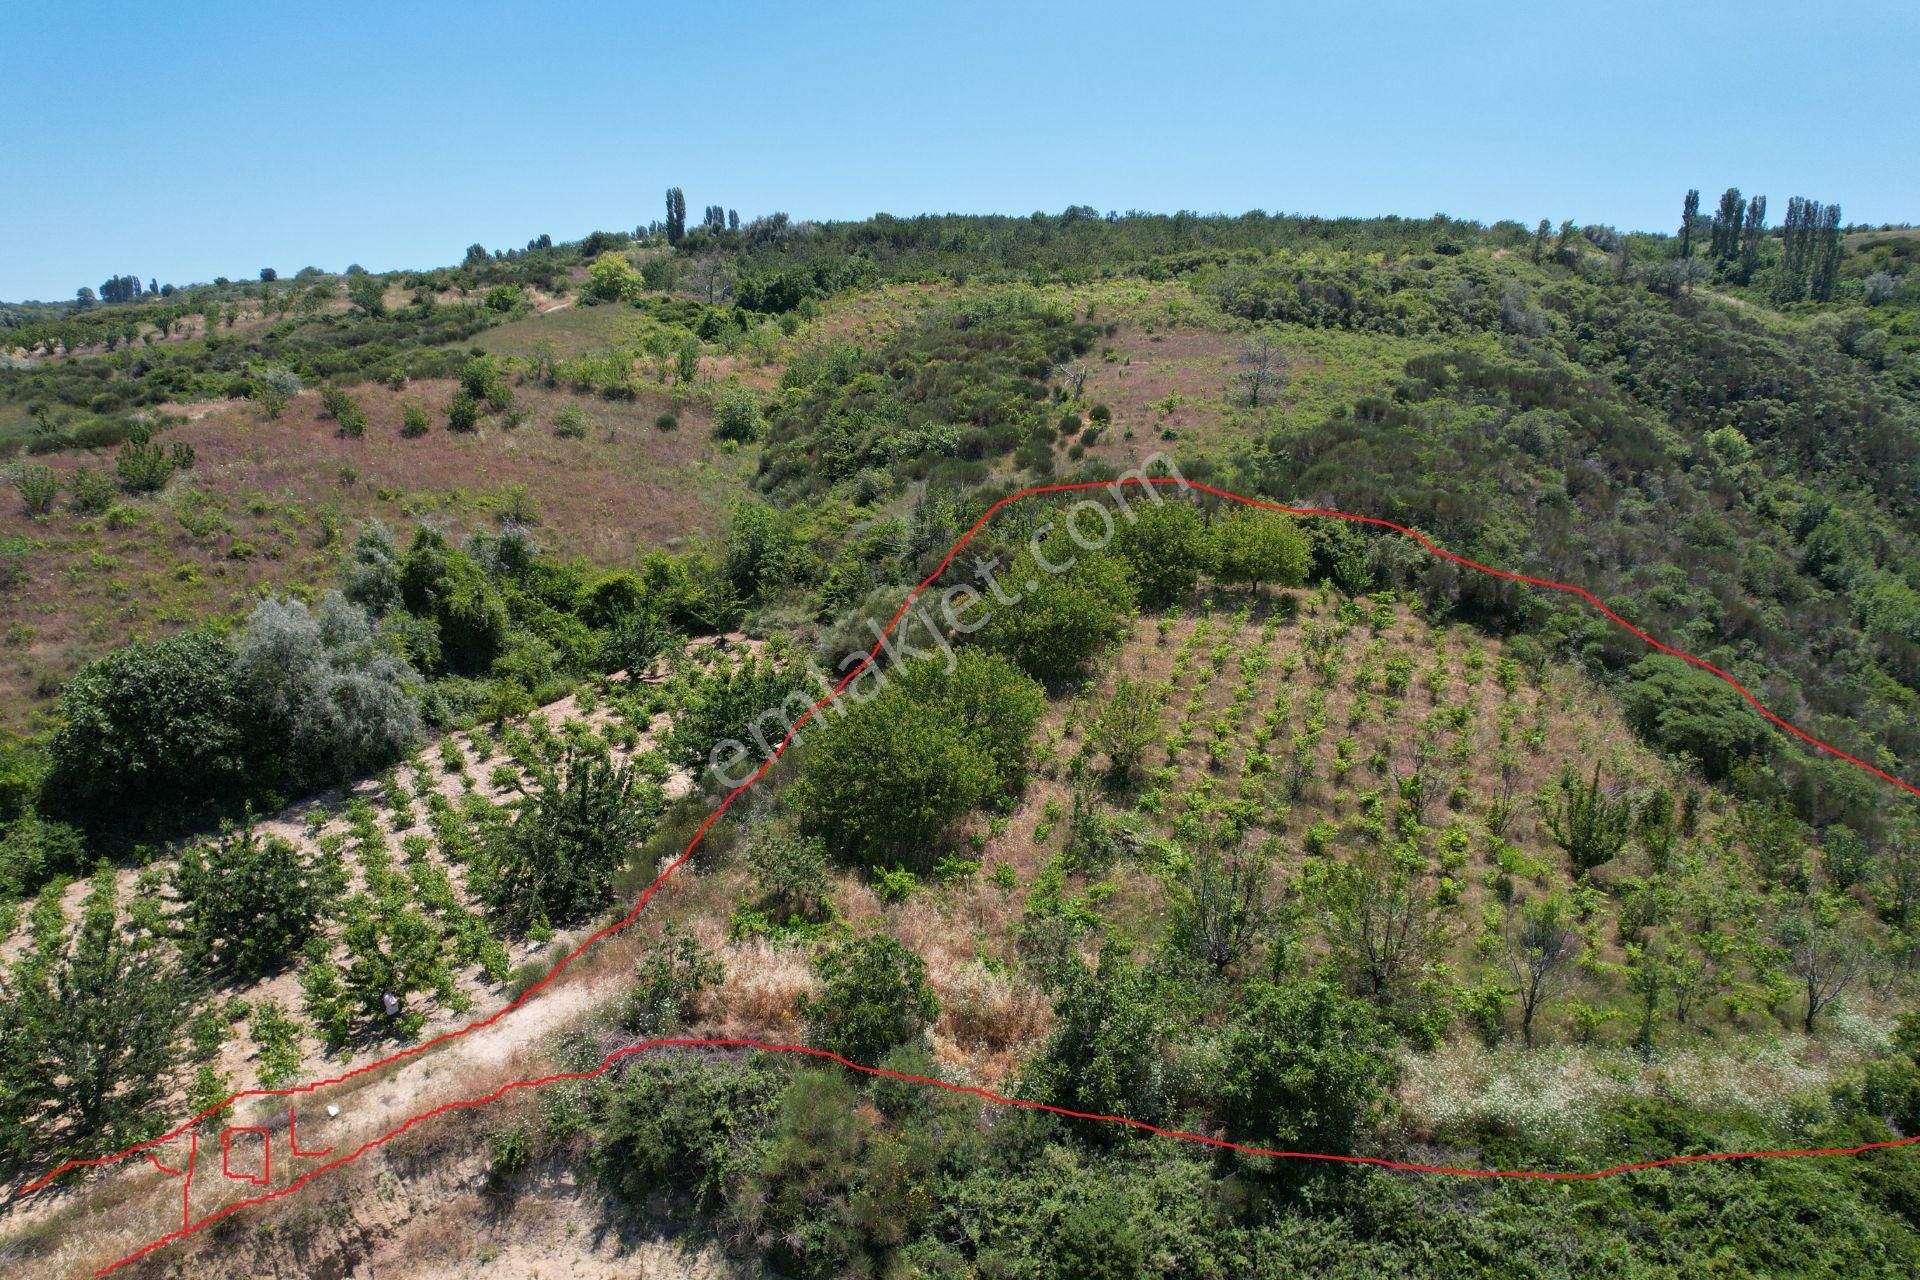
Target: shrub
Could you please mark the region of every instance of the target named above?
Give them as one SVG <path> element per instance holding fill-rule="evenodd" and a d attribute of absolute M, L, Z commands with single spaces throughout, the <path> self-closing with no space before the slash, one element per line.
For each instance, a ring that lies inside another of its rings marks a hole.
<path fill-rule="evenodd" d="M 155 492 L 164 487 L 173 469 L 165 451 L 151 439 L 150 429 L 142 424 L 134 428 L 116 456 L 116 471 L 121 489 L 130 494 L 143 494 Z"/>
<path fill-rule="evenodd" d="M 1230 512 L 1214 524 L 1212 553 L 1215 575 L 1224 583 L 1249 583 L 1257 589 L 1263 584 L 1298 586 L 1304 579 L 1311 558 L 1309 540 L 1291 519 L 1273 512 L 1243 508 Z"/>
<path fill-rule="evenodd" d="M 854 706 L 824 730 L 817 747 L 810 741 L 793 797 L 806 831 L 823 836 L 831 848 L 873 867 L 904 859 L 921 866 L 933 862 L 933 843 L 956 818 L 1017 781 L 1025 766 L 1028 740 L 1045 706 L 1043 692 L 1002 658 L 966 650 L 950 669 L 930 658 L 898 667 L 886 687 L 868 703 Z"/>
<path fill-rule="evenodd" d="M 1668 751 L 1693 756 L 1709 778 L 1724 778 L 1738 759 L 1761 748 L 1766 738 L 1764 723 L 1723 680 L 1678 659 L 1660 654 L 1642 659 L 1628 670 L 1629 682 L 1623 691 L 1623 709 L 1630 724 L 1653 744 Z"/>
<path fill-rule="evenodd" d="M 1055 1030 L 1045 1050 L 1028 1066 L 1027 1096 L 1068 1109 L 1154 1122 L 1165 1110 L 1164 1068 L 1160 1053 L 1168 1024 L 1156 983 L 1115 949 L 1102 952 L 1097 971 L 1089 972 L 1076 958 L 1070 961 L 1061 993 L 1055 1002 Z"/>
<path fill-rule="evenodd" d="M 1223 1121 L 1237 1140 L 1263 1146 L 1338 1153 L 1350 1151 L 1355 1134 L 1378 1114 L 1395 1076 L 1392 1033 L 1372 1007 L 1317 981 L 1275 984 L 1256 981 L 1245 987 L 1221 1047 L 1217 1091 Z"/>
<path fill-rule="evenodd" d="M 761 413 L 758 399 L 751 390 L 731 382 L 722 390 L 713 421 L 713 434 L 715 439 L 749 443 L 759 438 L 762 428 Z"/>
<path fill-rule="evenodd" d="M 553 429 L 555 437 L 567 439 L 584 439 L 589 433 L 592 424 L 582 409 L 575 405 L 567 405 L 555 416 Z"/>
<path fill-rule="evenodd" d="M 1051 683 L 1076 677 L 1094 656 L 1121 639 L 1135 604 L 1135 587 L 1125 562 L 1117 557 L 1076 552 L 1063 536 L 1054 537 L 1045 552 L 1048 563 L 1058 565 L 1071 560 L 1071 567 L 1057 573 L 1045 570 L 1031 550 L 1020 555 L 1007 575 L 1013 592 L 1021 593 L 1015 603 L 999 608 L 979 635 L 984 644 L 1010 657 L 1034 678 Z"/>
<path fill-rule="evenodd" d="M 516 820 L 499 832 L 490 845 L 492 875 L 487 890 L 488 904 L 497 917 L 514 929 L 575 924 L 604 907 L 609 900 L 612 882 L 666 805 L 661 788 L 631 767 L 569 749 L 557 769 L 540 770 L 534 790 L 519 803 Z"/>
<path fill-rule="evenodd" d="M 364 412 L 355 400 L 343 390 L 337 387 L 326 387 L 321 394 L 322 415 L 335 419 L 340 436 L 351 438 L 358 438 L 364 435 L 366 423 Z"/>
<path fill-rule="evenodd" d="M 663 412 L 655 417 L 654 424 L 657 429 L 664 432 L 675 431 L 679 425 L 677 415 L 672 412 Z"/>
<path fill-rule="evenodd" d="M 877 935 L 852 940 L 817 957 L 814 966 L 823 983 L 820 991 L 804 1002 L 811 1043 L 857 1063 L 873 1066 L 897 1046 L 918 1041 L 938 1014 L 938 1004 L 927 982 L 925 964 L 920 957 L 893 938 Z"/>
<path fill-rule="evenodd" d="M 448 430 L 458 433 L 470 433 L 477 430 L 480 410 L 479 401 L 463 390 L 455 395 L 449 406 L 448 413 Z"/>
<path fill-rule="evenodd" d="M 109 510 L 119 490 L 113 479 L 91 466 L 79 466 L 68 477 L 69 509 L 79 515 L 97 515 Z"/>
<path fill-rule="evenodd" d="M 83 669 L 64 689 L 59 704 L 60 725 L 48 744 L 50 768 L 44 792 L 49 810 L 86 828 L 119 827 L 140 834 L 176 829 L 235 806 L 253 787 L 259 741 L 256 713 L 231 646 L 202 632 L 188 632 L 154 644 L 136 644 L 112 653 Z"/>
<path fill-rule="evenodd" d="M 1148 504 L 1119 522 L 1114 543 L 1115 550 L 1127 559 L 1137 583 L 1142 604 L 1158 608 L 1181 601 L 1192 591 L 1201 572 L 1208 568 L 1210 549 L 1205 525 L 1191 504 L 1178 501 L 1154 501 L 1158 495 L 1136 494 Z"/>
<path fill-rule="evenodd" d="M 498 313 L 510 312 L 520 305 L 523 297 L 521 288 L 517 285 L 502 283 L 489 288 L 483 297 L 482 304 L 485 308 Z"/>
<path fill-rule="evenodd" d="M 413 439 L 426 435 L 430 429 L 430 421 L 426 410 L 419 404 L 409 401 L 403 405 L 401 434 L 403 438 Z"/>
<path fill-rule="evenodd" d="M 664 1036 L 682 1029 L 690 1019 L 701 992 L 725 979 L 724 966 L 695 940 L 670 923 L 661 939 L 647 953 L 639 966 L 635 991 L 628 1002 L 621 1021 L 626 1030 L 644 1036 Z"/>
<path fill-rule="evenodd" d="M 217 839 L 194 842 L 183 852 L 172 875 L 172 887 L 181 904 L 180 921 L 183 952 L 197 963 L 218 965 L 245 979 L 256 979 L 281 967 L 305 946 L 324 909 L 322 877 L 313 859 L 283 837 L 257 833 L 251 826 Z"/>
<path fill-rule="evenodd" d="M 20 467 L 12 471 L 9 478 L 21 496 L 26 513 L 32 517 L 42 517 L 51 512 L 59 490 L 58 476 L 51 467 L 35 464 Z"/>

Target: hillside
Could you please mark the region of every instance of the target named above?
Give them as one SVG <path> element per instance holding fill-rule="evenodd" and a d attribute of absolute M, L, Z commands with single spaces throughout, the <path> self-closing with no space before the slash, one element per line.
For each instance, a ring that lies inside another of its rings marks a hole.
<path fill-rule="evenodd" d="M 1005 1098 L 1258 1148 L 1472 1170 L 1583 1172 L 1695 1153 L 1890 1144 L 1920 1133 L 1920 824 L 1908 793 L 1920 744 L 1920 385 L 1903 235 L 1848 234 L 1827 282 L 1794 280 L 1795 239 L 1769 234 L 1688 258 L 1669 237 L 1451 221 L 1052 215 L 602 234 L 420 272 L 191 286 L 165 298 L 30 315 L 1 334 L 0 437 L 17 494 L 0 505 L 0 873 L 9 1185 L 164 1134 L 147 1152 L 9 1202 L 0 1256 L 25 1275 L 84 1274 L 179 1228 L 183 1186 L 195 1230 L 115 1274 L 458 1274 L 565 1259 L 581 1274 L 1022 1275 L 1148 1275 L 1673 1273 L 1742 1260 L 1778 1274 L 1900 1274 L 1920 1263 L 1912 1152 L 1705 1164 L 1571 1183 L 1416 1175 L 1240 1152 L 1012 1105 Z M 1366 524 L 1258 510 L 1178 483 L 1400 523 L 1481 565 L 1585 588 L 1637 628 L 1725 672 L 1777 714 L 1893 781 L 1767 725 L 1721 678 L 1653 649 L 1576 596 L 1474 571 Z M 872 663 L 675 862 L 723 801 L 934 576 Z M 268 1129 L 259 1182 L 208 1173 L 230 1125 Z M 671 869 L 633 922 L 515 1001 Z M 1022 496 L 982 517 L 1020 489 L 1133 475 L 1169 484 Z M 418 1122 L 414 1116 L 560 1071 L 576 1076 Z"/>

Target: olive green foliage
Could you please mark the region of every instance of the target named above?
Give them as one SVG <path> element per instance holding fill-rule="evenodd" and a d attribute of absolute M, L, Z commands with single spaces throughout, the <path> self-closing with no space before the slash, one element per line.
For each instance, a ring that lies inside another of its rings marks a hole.
<path fill-rule="evenodd" d="M 82 869 L 85 846 L 81 833 L 75 828 L 62 823 L 47 821 L 31 813 L 22 813 L 0 825 L 0 901 L 14 901 L 34 890 L 55 875 L 75 873 Z"/>
<path fill-rule="evenodd" d="M 1024 552 L 1001 577 L 1009 594 L 1019 597 L 1014 604 L 996 605 L 989 621 L 979 635 L 980 643 L 1005 654 L 1036 679 L 1052 684 L 1079 676 L 1093 658 L 1119 641 L 1135 608 L 1135 587 L 1127 562 L 1113 555 L 1081 552 L 1065 536 L 1054 536 L 1037 558 L 1031 550 Z M 1054 565 L 1071 564 L 1062 571 L 1049 571 L 1039 560 Z"/>
<path fill-rule="evenodd" d="M 1130 564 L 1142 605 L 1159 608 L 1180 602 L 1192 591 L 1200 575 L 1212 568 L 1215 544 L 1196 509 L 1184 501 L 1160 499 L 1157 491 L 1128 491 L 1129 512 L 1117 521 L 1113 548 Z"/>
<path fill-rule="evenodd" d="M 612 882 L 666 806 L 659 784 L 640 775 L 634 767 L 570 751 L 557 767 L 545 772 L 522 800 L 515 820 L 501 831 L 488 849 L 487 901 L 493 914 L 511 929 L 524 930 L 535 925 L 563 926 L 577 923 L 610 904 Z"/>
<path fill-rule="evenodd" d="M 835 853 L 874 867 L 904 861 L 915 866 L 931 866 L 941 834 L 963 814 L 1018 785 L 1024 771 L 1028 741 L 1045 705 L 1040 688 L 1000 657 L 969 650 L 959 654 L 951 667 L 934 656 L 913 660 L 884 675 L 885 683 L 866 703 L 853 702 L 808 742 L 791 800 L 806 831 L 821 836 Z"/>
<path fill-rule="evenodd" d="M 1629 682 L 1622 691 L 1623 708 L 1630 723 L 1651 741 L 1672 752 L 1693 757 L 1709 778 L 1724 778 L 1740 758 L 1761 748 L 1766 736 L 1766 726 L 1736 692 L 1716 676 L 1669 656 L 1655 655 L 1640 660 L 1628 672 Z"/>
<path fill-rule="evenodd" d="M 1243 990 L 1219 1051 L 1221 1077 L 1216 1087 L 1223 1117 L 1239 1140 L 1276 1148 L 1340 1153 L 1351 1150 L 1354 1139 L 1382 1112 L 1386 1090 L 1396 1077 L 1392 1033 L 1370 1004 L 1347 997 L 1323 982 L 1252 983 Z"/>
<path fill-rule="evenodd" d="M 1583 786 L 1570 770 L 1562 774 L 1557 791 L 1545 813 L 1545 819 L 1555 838 L 1568 853 L 1579 876 L 1583 879 L 1598 867 L 1612 860 L 1621 851 L 1632 829 L 1632 803 L 1601 788 L 1597 763 L 1590 781 Z"/>
<path fill-rule="evenodd" d="M 749 443 L 759 438 L 763 425 L 758 398 L 752 390 L 735 383 L 730 383 L 722 390 L 714 412 L 713 433 L 717 440 Z"/>
<path fill-rule="evenodd" d="M 161 1112 L 171 1087 L 191 989 L 171 951 L 136 927 L 117 902 L 110 870 L 94 879 L 77 925 L 67 926 L 57 913 L 36 913 L 30 944 L 13 962 L 0 991 L 0 1163 L 13 1164 L 36 1155 L 109 1150 L 152 1135 L 165 1125 Z"/>
<path fill-rule="evenodd" d="M 725 665 L 715 672 L 690 672 L 685 681 L 682 706 L 662 747 L 668 757 L 687 768 L 703 769 L 711 762 L 726 765 L 726 760 L 714 761 L 715 748 L 727 743 L 737 743 L 754 758 L 769 759 L 795 722 L 824 694 L 809 681 L 804 672 L 772 660 L 750 656 L 736 665 Z"/>
<path fill-rule="evenodd" d="M 812 1044 L 858 1063 L 873 1066 L 895 1047 L 917 1041 L 938 1014 L 938 1004 L 928 984 L 925 961 L 897 941 L 880 934 L 848 941 L 817 956 L 814 963 L 822 988 L 808 998 L 804 1010 Z"/>
<path fill-rule="evenodd" d="M 682 1030 L 691 1019 L 702 993 L 725 978 L 724 966 L 693 938 L 669 923 L 662 936 L 646 953 L 640 962 L 633 991 L 622 1014 L 621 1025 L 627 1030 L 644 1036 L 664 1036 Z"/>
<path fill-rule="evenodd" d="M 328 906 L 323 876 L 313 857 L 284 838 L 246 827 L 217 838 L 193 842 L 182 852 L 172 874 L 172 888 L 181 905 L 179 924 L 183 952 L 197 963 L 222 966 L 243 979 L 256 979 L 282 966 L 302 950 Z"/>
<path fill-rule="evenodd" d="M 1308 538 L 1290 518 L 1279 514 L 1246 507 L 1237 507 L 1216 521 L 1211 531 L 1211 558 L 1214 575 L 1224 583 L 1248 583 L 1257 588 L 1263 584 L 1294 586 L 1302 582 L 1309 566 L 1310 554 Z"/>
<path fill-rule="evenodd" d="M 205 633 L 189 632 L 164 641 L 119 649 L 82 670 L 63 690 L 59 707 L 60 724 L 48 744 L 49 771 L 44 788 L 48 812 L 91 830 L 114 830 L 135 834 L 175 830 L 235 807 L 254 789 L 255 752 L 259 744 L 257 712 L 231 646 Z"/>
<path fill-rule="evenodd" d="M 1162 1118 L 1167 1104 L 1163 1050 L 1170 1022 L 1157 975 L 1137 969 L 1125 955 L 1109 948 L 1092 971 L 1074 962 L 1055 1002 L 1055 1028 L 1045 1050 L 1029 1065 L 1026 1084 L 1033 1098 L 1071 1110 L 1152 1122 Z"/>

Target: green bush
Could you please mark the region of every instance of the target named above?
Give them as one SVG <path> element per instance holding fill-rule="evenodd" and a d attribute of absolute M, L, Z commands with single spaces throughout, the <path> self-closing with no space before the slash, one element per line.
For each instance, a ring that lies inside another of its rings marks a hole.
<path fill-rule="evenodd" d="M 172 875 L 172 888 L 181 905 L 179 921 L 183 952 L 197 963 L 221 966 L 243 979 L 256 979 L 281 967 L 305 947 L 325 909 L 323 876 L 315 859 L 281 836 L 257 833 L 251 826 L 215 839 L 194 842 L 183 851 Z"/>
<path fill-rule="evenodd" d="M 403 418 L 401 432 L 403 438 L 414 439 L 426 435 L 430 430 L 430 421 L 426 410 L 417 403 L 410 401 L 403 404 Z"/>
<path fill-rule="evenodd" d="M 364 412 L 353 397 L 340 388 L 330 386 L 322 389 L 321 402 L 323 415 L 330 417 L 336 422 L 339 435 L 348 438 L 359 438 L 364 435 L 366 424 Z"/>
<path fill-rule="evenodd" d="M 613 878 L 624 867 L 666 804 L 660 787 L 629 766 L 569 750 L 557 768 L 542 772 L 533 791 L 520 802 L 518 816 L 489 843 L 488 904 L 493 913 L 509 927 L 521 931 L 538 926 L 559 927 L 578 923 L 610 904 Z"/>
<path fill-rule="evenodd" d="M 1317 981 L 1281 984 L 1251 982 L 1241 993 L 1218 1056 L 1220 1075 L 1216 1088 L 1222 1117 L 1236 1141 L 1285 1149 L 1342 1153 L 1350 1150 L 1355 1136 L 1379 1114 L 1395 1074 L 1392 1034 L 1372 1007 Z"/>
<path fill-rule="evenodd" d="M 981 642 L 1009 657 L 1036 679 L 1053 684 L 1079 676 L 1096 655 L 1120 641 L 1135 604 L 1135 588 L 1127 562 L 1116 556 L 1078 552 L 1065 537 L 1056 535 L 1043 551 L 1049 564 L 1060 565 L 1071 559 L 1072 566 L 1057 574 L 1043 567 L 1031 551 L 1023 553 L 1006 575 L 1007 590 L 1020 596 L 1015 603 L 999 606 L 980 635 Z"/>
<path fill-rule="evenodd" d="M 79 672 L 63 691 L 59 705 L 60 725 L 48 743 L 50 770 L 43 791 L 48 812 L 88 829 L 119 829 L 135 835 L 171 831 L 234 808 L 254 789 L 257 760 L 263 746 L 256 732 L 258 718 L 231 646 L 205 633 L 188 632 L 158 643 L 132 645 L 107 655 Z"/>
<path fill-rule="evenodd" d="M 463 389 L 453 397 L 448 409 L 448 430 L 458 433 L 471 433 L 477 430 L 480 410 L 479 401 Z"/>
<path fill-rule="evenodd" d="M 69 509 L 79 515 L 101 515 L 110 508 L 119 490 L 113 479 L 95 468 L 83 465 L 75 469 L 68 478 Z"/>
<path fill-rule="evenodd" d="M 25 511 L 31 517 L 41 517 L 51 512 L 59 490 L 58 476 L 51 467 L 35 464 L 15 468 L 9 478 L 21 496 Z"/>
<path fill-rule="evenodd" d="M 1734 690 L 1716 676 L 1675 658 L 1657 654 L 1641 660 L 1628 670 L 1628 682 L 1622 692 L 1623 709 L 1630 724 L 1650 742 L 1665 750 L 1694 757 L 1709 778 L 1724 778 L 1739 759 L 1762 748 L 1766 739 L 1766 726 Z"/>
<path fill-rule="evenodd" d="M 749 443 L 759 438 L 762 430 L 761 412 L 757 396 L 750 389 L 730 382 L 722 391 L 714 413 L 713 434 L 716 439 Z"/>
<path fill-rule="evenodd" d="M 807 999 L 804 1009 L 812 1044 L 863 1065 L 875 1065 L 895 1047 L 918 1041 L 938 1014 L 938 1005 L 926 979 L 926 966 L 919 956 L 892 938 L 876 935 L 852 940 L 819 955 L 813 964 L 822 982 L 821 990 Z"/>
<path fill-rule="evenodd" d="M 1017 783 L 1024 770 L 1029 739 L 1045 706 L 1042 691 L 1003 659 L 969 650 L 961 653 L 951 670 L 930 657 L 901 665 L 871 702 L 852 706 L 808 744 L 792 797 L 806 831 L 824 837 L 831 849 L 875 868 L 903 859 L 915 866 L 931 866 L 940 834 L 961 815 Z"/>
<path fill-rule="evenodd" d="M 1157 491 L 1128 490 L 1130 513 L 1117 521 L 1114 549 L 1126 559 L 1138 584 L 1141 603 L 1157 608 L 1180 602 L 1192 591 L 1201 573 L 1209 568 L 1212 547 L 1198 512 L 1187 502 L 1160 499 Z"/>

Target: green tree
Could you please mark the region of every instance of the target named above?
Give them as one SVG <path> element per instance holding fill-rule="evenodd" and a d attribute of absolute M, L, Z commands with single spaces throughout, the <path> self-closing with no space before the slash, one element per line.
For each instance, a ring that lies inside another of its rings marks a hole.
<path fill-rule="evenodd" d="M 1617 797 L 1601 787 L 1597 762 L 1589 784 L 1582 786 L 1570 769 L 1562 773 L 1556 792 L 1544 808 L 1546 821 L 1556 840 L 1568 854 L 1580 879 L 1586 880 L 1594 869 L 1612 860 L 1623 849 L 1632 829 L 1632 804 L 1625 797 Z"/>
<path fill-rule="evenodd" d="M 1641 660 L 1628 670 L 1622 701 L 1627 720 L 1650 742 L 1668 751 L 1692 756 L 1710 779 L 1724 778 L 1739 759 L 1762 748 L 1766 734 L 1764 723 L 1724 681 L 1681 660 L 1657 654 Z"/>
<path fill-rule="evenodd" d="M 1397 1074 L 1392 1033 L 1369 1004 L 1343 995 L 1323 982 L 1250 983 L 1241 993 L 1221 1047 L 1217 1093 L 1221 1114 L 1231 1136 L 1242 1142 L 1285 1149 L 1335 1153 L 1350 1151 L 1355 1136 L 1382 1111 L 1387 1091 Z"/>
<path fill-rule="evenodd" d="M 257 833 L 251 824 L 217 839 L 196 841 L 183 851 L 172 875 L 173 889 L 181 904 L 179 924 L 183 952 L 197 963 L 225 966 L 241 978 L 254 979 L 278 969 L 303 948 L 324 913 L 323 881 L 313 857 L 278 835 Z"/>
<path fill-rule="evenodd" d="M 1683 218 L 1679 233 L 1680 256 L 1684 259 L 1690 259 L 1692 255 L 1692 240 L 1694 228 L 1699 212 L 1699 190 L 1690 188 L 1683 202 Z"/>
<path fill-rule="evenodd" d="M 938 1014 L 938 1004 L 928 984 L 925 963 L 918 955 L 891 937 L 872 935 L 851 940 L 819 955 L 813 964 L 822 984 L 820 990 L 806 1001 L 804 1012 L 813 1044 L 862 1065 L 875 1065 L 895 1047 L 919 1041 Z"/>
<path fill-rule="evenodd" d="M 1059 565 L 1071 558 L 1071 565 L 1058 573 L 1048 570 L 1031 551 L 1022 554 L 1007 575 L 1014 591 L 1021 593 L 1014 603 L 997 608 L 979 636 L 984 644 L 1008 656 L 1035 678 L 1053 684 L 1079 676 L 1089 661 L 1124 637 L 1135 602 L 1135 587 L 1126 562 L 1115 556 L 1088 554 L 1077 556 L 1066 539 L 1055 537 L 1043 552 L 1049 564 Z"/>
<path fill-rule="evenodd" d="M 1107 754 L 1114 778 L 1124 780 L 1137 776 L 1145 760 L 1147 749 L 1158 736 L 1160 727 L 1160 695 L 1153 684 L 1121 675 L 1116 681 L 1091 729 L 1090 740 L 1095 748 Z"/>
<path fill-rule="evenodd" d="M 730 382 L 722 390 L 714 413 L 713 436 L 718 440 L 750 443 L 760 438 L 763 425 L 758 397 L 749 388 Z M 683 363 L 681 381 L 689 381 L 693 375 Z"/>
<path fill-rule="evenodd" d="M 369 317 L 380 317 L 385 315 L 384 286 L 380 279 L 370 274 L 359 274 L 349 277 L 346 289 L 350 304 Z"/>
<path fill-rule="evenodd" d="M 570 750 L 557 767 L 540 773 L 512 823 L 501 830 L 491 843 L 487 898 L 493 913 L 511 928 L 523 930 L 538 924 L 564 926 L 580 922 L 608 904 L 614 874 L 623 868 L 666 804 L 660 787 L 630 766 Z"/>
<path fill-rule="evenodd" d="M 1128 561 L 1138 586 L 1141 604 L 1157 608 L 1180 602 L 1192 591 L 1201 572 L 1208 568 L 1210 548 L 1206 530 L 1198 512 L 1187 502 L 1147 500 L 1147 504 L 1119 522 L 1113 548 Z"/>
<path fill-rule="evenodd" d="M 596 258 L 589 267 L 586 291 L 588 297 L 601 301 L 619 301 L 637 299 L 644 291 L 644 283 L 625 255 L 618 251 L 608 251 Z"/>
<path fill-rule="evenodd" d="M 1156 978 L 1137 969 L 1117 948 L 1103 950 L 1097 970 L 1091 971 L 1074 960 L 1055 1004 L 1055 1028 L 1045 1050 L 1028 1066 L 1027 1095 L 1051 1105 L 1093 1114 L 1117 1115 L 1152 1123 L 1164 1114 L 1166 1102 L 1162 1049 L 1169 1024 Z"/>
<path fill-rule="evenodd" d="M 236 807 L 253 788 L 258 749 L 257 714 L 231 646 L 202 632 L 188 632 L 157 643 L 132 645 L 114 652 L 83 669 L 64 689 L 58 708 L 59 724 L 49 743 L 45 803 L 50 814 L 87 829 L 137 835 L 175 830 Z"/>
<path fill-rule="evenodd" d="M 1408 980 L 1436 955 L 1443 936 L 1424 879 L 1425 861 L 1416 849 L 1405 845 L 1393 848 L 1368 842 L 1343 861 L 1313 860 L 1308 865 L 1306 879 L 1307 896 L 1320 918 L 1332 956 L 1357 989 L 1380 1001 L 1403 995 Z"/>
<path fill-rule="evenodd" d="M 1000 658 L 971 651 L 960 655 L 951 671 L 932 658 L 905 663 L 871 701 L 852 706 L 808 744 L 793 795 L 805 831 L 823 837 L 834 851 L 873 867 L 905 860 L 916 865 L 930 864 L 938 837 L 959 817 L 1015 783 L 1025 762 L 1026 745 L 1045 705 L 1039 688 Z"/>
<path fill-rule="evenodd" d="M 1270 919 L 1272 859 L 1267 849 L 1249 853 L 1243 846 L 1244 834 L 1239 826 L 1224 815 L 1194 805 L 1175 826 L 1186 861 L 1168 890 L 1171 940 L 1222 974 L 1245 954 L 1265 929 Z"/>
<path fill-rule="evenodd" d="M 1304 580 L 1310 561 L 1310 541 L 1292 520 L 1278 513 L 1242 508 L 1232 511 L 1213 526 L 1213 572 L 1222 583 L 1250 583 L 1257 593 L 1263 583 L 1294 587 Z"/>

